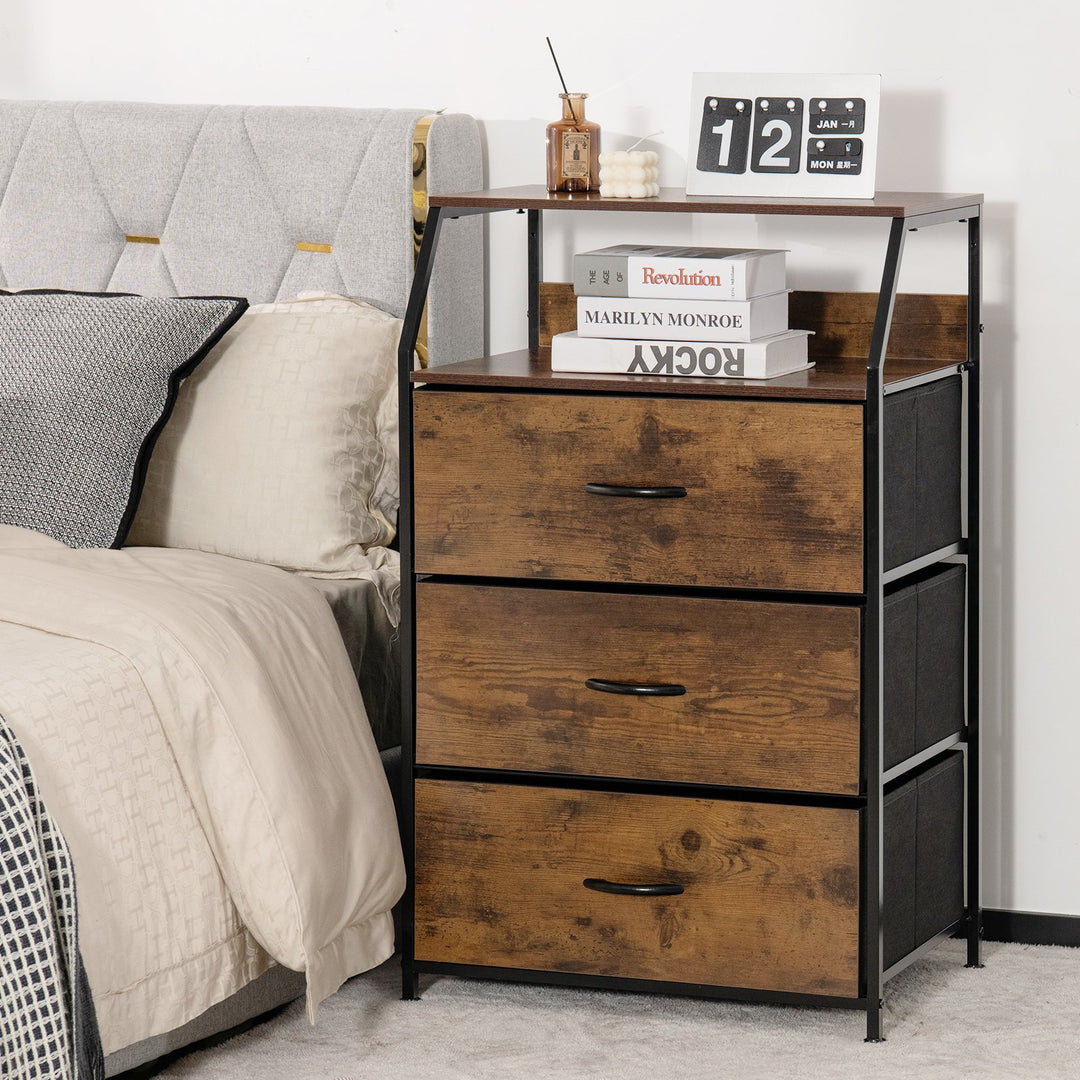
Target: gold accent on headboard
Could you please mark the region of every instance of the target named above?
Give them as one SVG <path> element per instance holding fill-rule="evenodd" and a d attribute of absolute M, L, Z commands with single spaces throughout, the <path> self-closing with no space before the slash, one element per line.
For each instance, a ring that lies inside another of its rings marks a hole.
<path fill-rule="evenodd" d="M 124 240 L 128 243 L 149 244 L 156 245 L 160 244 L 160 238 L 153 236 L 126 234 Z"/>
<path fill-rule="evenodd" d="M 412 199 L 413 215 L 413 243 L 414 267 L 418 256 L 425 229 L 428 210 L 427 169 L 427 141 L 431 126 L 437 116 L 432 115 L 419 119 L 414 130 L 412 159 L 413 193 Z M 428 329 L 427 308 L 426 304 L 422 315 L 415 348 L 422 368 L 426 368 L 428 361 Z"/>
<path fill-rule="evenodd" d="M 298 241 L 295 248 L 299 251 L 318 253 L 331 253 L 333 249 L 332 244 L 310 243 L 311 242 Z"/>

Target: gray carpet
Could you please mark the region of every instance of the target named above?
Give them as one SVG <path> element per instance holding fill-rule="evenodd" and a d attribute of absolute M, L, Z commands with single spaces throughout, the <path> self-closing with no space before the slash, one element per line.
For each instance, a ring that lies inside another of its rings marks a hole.
<path fill-rule="evenodd" d="M 498 1077 L 643 1080 L 729 1078 L 744 1080 L 932 1080 L 960 1077 L 1042 1080 L 1080 1079 L 1080 950 L 987 943 L 982 970 L 965 969 L 963 943 L 948 942 L 887 984 L 886 1043 L 866 1044 L 864 1013 L 771 1006 L 422 977 L 420 1002 L 402 1002 L 397 959 L 351 982 L 321 1007 L 317 1026 L 308 1026 L 301 1003 L 295 1003 L 273 1020 L 216 1048 L 180 1059 L 159 1075 L 170 1080 L 447 1080 Z"/>

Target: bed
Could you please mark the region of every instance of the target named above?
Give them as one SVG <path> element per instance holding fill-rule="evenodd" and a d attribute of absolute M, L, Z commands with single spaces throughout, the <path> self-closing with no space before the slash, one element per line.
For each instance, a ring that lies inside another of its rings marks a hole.
<path fill-rule="evenodd" d="M 386 960 L 394 948 L 391 912 L 404 882 L 390 783 L 397 741 L 396 349 L 428 192 L 478 188 L 482 181 L 477 125 L 468 116 L 394 110 L 0 101 L 0 368 L 0 430 L 24 452 L 18 466 L 0 454 L 0 627 L 0 713 L 15 731 L 75 861 L 82 948 L 110 1076 L 130 1069 L 307 994 L 309 1014 L 343 979 Z M 445 225 L 417 352 L 432 364 L 483 353 L 480 224 L 465 218 Z M 92 384 L 66 415 L 50 364 L 70 352 L 62 377 Z M 73 437 L 89 409 L 96 433 L 91 446 Z M 110 360 L 86 370 L 85 342 Z"/>

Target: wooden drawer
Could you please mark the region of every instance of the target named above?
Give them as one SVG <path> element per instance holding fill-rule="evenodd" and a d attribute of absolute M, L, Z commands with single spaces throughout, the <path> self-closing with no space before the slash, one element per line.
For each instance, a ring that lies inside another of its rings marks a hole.
<path fill-rule="evenodd" d="M 859 612 L 855 608 L 550 589 L 467 585 L 420 581 L 417 586 L 417 763 L 853 794 L 859 786 Z M 686 689 L 678 695 L 638 695 L 611 691 L 644 685 Z M 585 680 L 602 680 L 607 689 L 590 689 Z"/>
<path fill-rule="evenodd" d="M 415 564 L 419 573 L 849 592 L 862 588 L 863 486 L 862 409 L 855 405 L 424 390 L 414 394 Z M 631 488 L 685 488 L 685 497 L 622 497 L 589 492 L 589 484 Z"/>
<path fill-rule="evenodd" d="M 421 960 L 712 984 L 825 995 L 856 996 L 858 990 L 859 898 L 859 812 L 854 810 L 425 780 L 416 784 L 416 958 Z M 665 884 L 683 888 L 681 895 L 614 895 L 584 887 L 586 879 L 628 884 Z"/>

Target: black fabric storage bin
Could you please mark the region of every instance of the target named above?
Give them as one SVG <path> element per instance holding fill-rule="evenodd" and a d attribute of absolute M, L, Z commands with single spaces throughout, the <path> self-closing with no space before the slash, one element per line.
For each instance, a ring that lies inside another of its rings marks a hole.
<path fill-rule="evenodd" d="M 883 869 L 884 900 L 883 927 L 884 967 L 888 967 L 960 919 L 964 912 L 964 772 L 963 751 L 953 750 L 885 796 L 883 827 L 884 834 Z"/>
<path fill-rule="evenodd" d="M 966 569 L 961 563 L 940 568 L 884 598 L 884 764 L 887 769 L 962 729 L 965 721 L 965 675 Z"/>
<path fill-rule="evenodd" d="M 884 561 L 886 569 L 898 566 L 961 540 L 961 444 L 962 378 L 958 375 L 885 397 L 883 421 L 885 443 L 883 467 L 884 523 Z"/>

